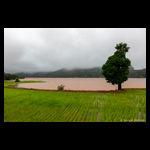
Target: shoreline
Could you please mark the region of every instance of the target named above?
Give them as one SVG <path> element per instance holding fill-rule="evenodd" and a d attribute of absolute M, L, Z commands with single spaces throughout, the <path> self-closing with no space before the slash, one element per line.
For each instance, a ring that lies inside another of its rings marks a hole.
<path fill-rule="evenodd" d="M 29 88 L 25 88 L 11 87 L 5 87 L 3 88 L 17 89 L 31 90 L 42 91 L 48 91 L 63 92 L 82 92 L 86 93 L 87 92 L 92 93 L 96 92 L 97 93 L 122 93 L 127 91 L 125 90 L 146 90 L 146 88 L 124 88 L 121 90 L 107 90 L 109 91 L 105 90 L 53 90 L 39 89 Z"/>

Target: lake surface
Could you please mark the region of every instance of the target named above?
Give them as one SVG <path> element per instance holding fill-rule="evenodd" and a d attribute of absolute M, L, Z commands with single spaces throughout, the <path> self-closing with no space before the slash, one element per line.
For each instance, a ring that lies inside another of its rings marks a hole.
<path fill-rule="evenodd" d="M 113 85 L 110 83 L 106 83 L 108 82 L 104 79 L 106 78 L 26 78 L 24 79 L 19 79 L 22 81 L 46 81 L 43 83 L 26 83 L 18 84 L 18 87 L 23 88 L 29 88 L 40 89 L 53 90 L 57 90 L 57 87 L 62 84 L 65 85 L 64 89 L 67 90 L 103 90 L 113 90 L 118 89 L 118 87 L 117 85 Z M 146 88 L 146 78 L 129 78 L 127 81 L 122 84 L 122 88 Z"/>

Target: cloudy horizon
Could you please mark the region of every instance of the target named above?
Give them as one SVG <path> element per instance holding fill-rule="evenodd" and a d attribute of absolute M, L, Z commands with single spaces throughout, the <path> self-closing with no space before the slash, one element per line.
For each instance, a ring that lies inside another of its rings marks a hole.
<path fill-rule="evenodd" d="M 27 72 L 42 72 L 55 71 L 64 68 L 72 69 L 73 68 L 85 68 L 100 67 L 107 61 L 108 57 L 114 54 L 116 44 L 121 43 L 119 42 L 127 43 L 131 48 L 125 56 L 131 60 L 131 65 L 136 69 L 146 68 L 146 28 L 4 28 L 4 72 L 10 73 Z"/>

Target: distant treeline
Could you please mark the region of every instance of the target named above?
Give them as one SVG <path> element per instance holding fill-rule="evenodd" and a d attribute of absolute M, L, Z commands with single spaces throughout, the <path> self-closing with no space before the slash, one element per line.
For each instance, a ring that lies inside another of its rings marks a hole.
<path fill-rule="evenodd" d="M 15 80 L 16 78 L 23 79 L 24 77 L 23 76 L 19 76 L 14 74 L 6 73 L 4 71 L 4 80 Z"/>
<path fill-rule="evenodd" d="M 63 77 L 64 78 L 70 78 L 68 77 L 77 78 L 95 78 L 104 77 L 101 73 L 102 70 L 101 67 L 93 67 L 95 68 L 85 69 L 71 69 L 73 70 L 63 69 L 52 72 L 44 72 L 28 73 L 16 73 L 16 75 L 26 77 L 46 77 L 59 78 Z M 145 69 L 137 70 L 136 70 L 132 67 L 130 67 L 130 72 L 128 76 L 130 78 L 146 78 L 146 67 Z"/>
<path fill-rule="evenodd" d="M 132 67 L 130 67 L 130 71 L 128 77 L 131 78 L 146 78 L 146 68 L 138 70 L 136 70 Z"/>

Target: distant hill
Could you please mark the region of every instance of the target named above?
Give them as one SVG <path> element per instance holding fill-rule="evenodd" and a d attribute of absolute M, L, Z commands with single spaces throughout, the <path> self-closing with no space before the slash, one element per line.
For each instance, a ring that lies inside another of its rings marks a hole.
<path fill-rule="evenodd" d="M 62 69 L 52 72 L 44 72 L 28 73 L 16 73 L 16 75 L 18 75 L 26 77 L 85 77 L 83 78 L 90 77 L 99 77 L 101 76 L 102 78 L 101 72 L 101 68 L 99 67 L 93 67 L 95 68 L 85 69 L 79 69 L 81 68 L 73 69 L 69 69 L 71 70 L 66 69 Z"/>
<path fill-rule="evenodd" d="M 85 78 L 91 78 L 89 77 L 93 78 L 104 77 L 101 73 L 102 70 L 101 67 L 93 67 L 95 68 L 83 69 L 78 68 L 76 69 L 69 69 L 71 70 L 65 69 L 61 69 L 56 71 L 50 72 L 44 72 L 28 73 L 16 73 L 15 75 L 26 77 L 46 77 L 59 78 L 63 77 L 65 78 L 72 77 L 77 78 L 75 77 L 80 78 L 80 77 Z M 130 69 L 130 72 L 128 77 L 131 78 L 142 78 L 142 77 L 146 78 L 146 67 L 145 69 L 137 70 L 135 70 L 132 66 L 128 69 Z"/>
<path fill-rule="evenodd" d="M 146 78 L 146 68 L 138 70 L 135 70 L 131 65 L 130 70 L 130 72 L 128 76 L 130 78 Z"/>

